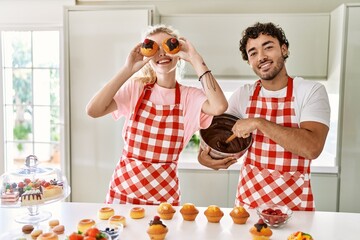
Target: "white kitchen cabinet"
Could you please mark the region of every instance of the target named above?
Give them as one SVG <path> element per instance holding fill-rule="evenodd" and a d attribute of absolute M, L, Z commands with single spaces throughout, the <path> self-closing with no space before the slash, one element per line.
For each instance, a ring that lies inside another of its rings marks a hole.
<path fill-rule="evenodd" d="M 109 7 L 93 6 L 95 7 L 78 6 L 65 9 L 65 45 L 66 90 L 69 101 L 66 105 L 68 115 L 68 132 L 66 136 L 69 140 L 70 150 L 68 158 L 70 158 L 71 180 L 72 193 L 71 200 L 78 202 L 104 202 L 109 182 L 113 171 L 122 151 L 123 143 L 121 135 L 123 120 L 115 122 L 110 115 L 101 118 L 93 119 L 86 114 L 85 108 L 92 96 L 115 75 L 125 62 L 127 55 L 136 44 L 141 41 L 141 34 L 152 21 L 152 9 L 146 8 L 125 8 L 113 6 Z"/>
<path fill-rule="evenodd" d="M 360 84 L 360 70 L 359 66 L 360 52 L 360 4 L 352 5 L 350 4 L 345 7 L 345 22 L 347 22 L 347 26 L 344 37 L 345 50 L 344 55 L 342 68 L 343 72 L 341 99 L 342 103 L 342 120 L 340 126 L 339 125 L 341 134 L 340 139 L 341 148 L 340 155 L 340 166 L 341 170 L 340 183 L 339 211 L 360 213 L 360 189 L 359 185 L 360 179 L 360 117 L 359 104 L 360 98 L 359 94 Z"/>
<path fill-rule="evenodd" d="M 225 14 L 183 14 L 181 15 L 175 15 L 161 16 L 161 23 L 171 25 L 178 29 L 181 35 L 189 39 L 203 56 L 205 61 L 216 77 L 229 78 L 254 79 L 255 75 L 249 66 L 242 58 L 239 49 L 239 42 L 243 30 L 256 22 L 273 22 L 283 28 L 290 44 L 290 55 L 287 61 L 287 67 L 289 75 L 313 79 L 326 79 L 327 75 L 327 67 L 330 14 Z M 188 78 L 194 77 L 194 71 L 188 66 L 185 71 L 185 77 Z"/>

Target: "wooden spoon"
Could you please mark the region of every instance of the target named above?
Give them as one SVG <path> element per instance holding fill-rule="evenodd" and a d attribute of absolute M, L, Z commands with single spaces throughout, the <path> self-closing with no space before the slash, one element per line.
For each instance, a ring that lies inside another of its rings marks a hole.
<path fill-rule="evenodd" d="M 218 141 L 217 143 L 217 147 L 222 148 L 226 148 L 230 145 L 229 143 L 237 137 L 234 133 L 232 135 L 225 140 L 225 142 L 221 141 Z"/>

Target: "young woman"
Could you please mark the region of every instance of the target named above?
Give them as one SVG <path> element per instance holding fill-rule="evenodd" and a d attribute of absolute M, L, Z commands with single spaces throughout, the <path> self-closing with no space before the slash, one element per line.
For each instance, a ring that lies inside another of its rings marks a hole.
<path fill-rule="evenodd" d="M 227 108 L 227 101 L 221 89 L 201 56 L 187 39 L 178 36 L 173 28 L 163 25 L 149 27 L 144 38 L 154 41 L 159 47 L 158 51 L 151 57 L 144 57 L 141 53 L 142 43 L 137 44 L 128 55 L 125 64 L 115 76 L 92 98 L 87 107 L 88 115 L 95 118 L 111 113 L 115 119 L 125 116 L 125 122 L 122 135 L 125 142 L 121 157 L 113 174 L 106 199 L 106 203 L 124 203 L 156 205 L 162 202 L 168 202 L 175 206 L 180 204 L 180 190 L 177 169 L 179 154 L 189 141 L 194 132 L 202 128 L 206 128 L 211 124 L 212 116 L 222 114 Z M 202 84 L 202 89 L 182 85 L 177 82 L 176 71 L 180 59 L 190 63 L 199 77 Z M 180 51 L 175 54 L 167 53 L 162 46 L 163 41 L 170 38 L 176 38 L 180 44 Z"/>

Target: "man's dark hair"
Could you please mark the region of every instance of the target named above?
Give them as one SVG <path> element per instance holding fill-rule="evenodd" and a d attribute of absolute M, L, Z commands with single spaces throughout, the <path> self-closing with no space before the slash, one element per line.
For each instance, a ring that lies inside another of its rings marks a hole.
<path fill-rule="evenodd" d="M 289 43 L 282 28 L 278 26 L 276 26 L 272 23 L 260 23 L 258 22 L 252 26 L 248 27 L 243 33 L 243 37 L 240 41 L 240 52 L 241 50 L 243 60 L 248 61 L 248 56 L 246 50 L 246 46 L 249 39 L 250 38 L 254 39 L 258 38 L 260 34 L 264 34 L 277 38 L 281 47 L 284 43 L 289 49 Z M 283 57 L 286 59 L 289 56 L 287 55 Z"/>

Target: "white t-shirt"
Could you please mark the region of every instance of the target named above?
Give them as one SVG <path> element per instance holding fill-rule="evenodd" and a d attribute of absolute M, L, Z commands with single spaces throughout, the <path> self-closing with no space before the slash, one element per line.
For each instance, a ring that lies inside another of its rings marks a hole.
<path fill-rule="evenodd" d="M 322 84 L 315 81 L 305 80 L 300 77 L 295 77 L 293 81 L 293 86 L 294 106 L 297 123 L 299 124 L 306 121 L 313 121 L 322 123 L 330 127 L 330 106 L 328 96 L 325 88 Z M 249 97 L 252 96 L 255 88 L 255 83 L 253 84 L 246 84 L 235 91 L 230 98 L 227 113 L 234 115 L 241 118 L 247 118 L 246 110 L 249 104 Z M 260 97 L 273 97 L 278 98 L 286 96 L 287 87 L 277 91 L 270 91 L 262 87 L 259 94 Z"/>
<path fill-rule="evenodd" d="M 208 99 L 202 89 L 186 86 L 180 84 L 180 93 L 181 95 L 180 102 L 183 108 L 184 122 L 184 146 L 188 143 L 194 133 L 200 129 L 209 127 L 214 116 L 207 115 L 201 111 L 203 103 Z M 138 100 L 143 90 L 143 82 L 131 79 L 120 88 L 114 98 L 117 105 L 117 110 L 112 113 L 113 118 L 117 120 L 124 115 L 126 118 L 123 129 L 122 135 L 125 136 L 125 132 L 130 116 L 133 111 Z M 152 89 L 149 101 L 158 105 L 170 105 L 175 104 L 175 88 L 171 89 L 163 88 L 156 83 Z"/>

